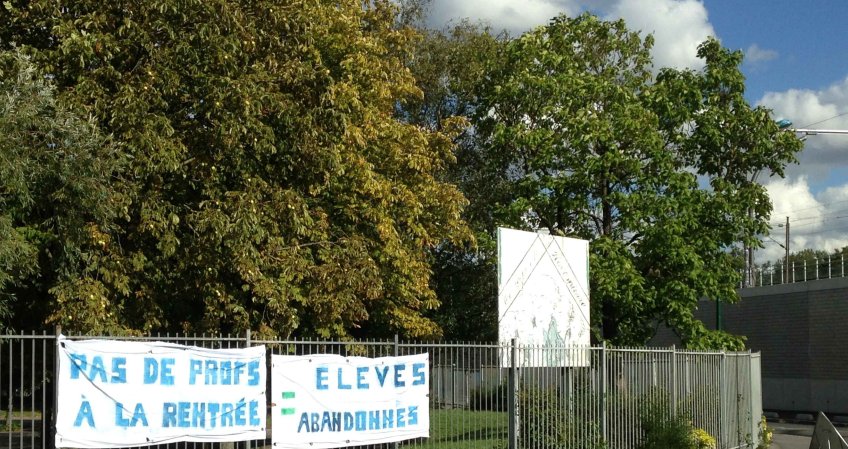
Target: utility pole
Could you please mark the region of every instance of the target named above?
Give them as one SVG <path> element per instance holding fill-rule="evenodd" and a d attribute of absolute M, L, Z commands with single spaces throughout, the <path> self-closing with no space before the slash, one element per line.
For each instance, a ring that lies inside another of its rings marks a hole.
<path fill-rule="evenodd" d="M 748 287 L 752 287 L 756 285 L 756 268 L 754 264 L 754 247 L 749 244 L 747 251 L 747 256 L 748 276 Z"/>
<path fill-rule="evenodd" d="M 777 227 L 781 227 L 785 228 L 785 242 L 782 246 L 778 241 L 778 243 L 785 251 L 784 263 L 783 270 L 783 279 L 782 283 L 786 284 L 792 282 L 790 278 L 792 273 L 790 266 L 790 229 L 789 218 L 787 215 L 785 224 L 778 224 Z"/>
<path fill-rule="evenodd" d="M 790 227 L 789 218 L 787 215 L 785 226 L 785 257 L 784 268 L 785 274 L 784 279 L 784 283 L 790 283 L 790 263 L 789 259 L 790 255 Z"/>

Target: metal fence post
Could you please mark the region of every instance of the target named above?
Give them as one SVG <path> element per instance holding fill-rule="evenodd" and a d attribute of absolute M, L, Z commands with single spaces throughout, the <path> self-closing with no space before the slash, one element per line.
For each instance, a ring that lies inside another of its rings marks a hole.
<path fill-rule="evenodd" d="M 601 369 L 600 392 L 600 404 L 601 426 L 601 433 L 604 443 L 608 443 L 607 418 L 606 402 L 607 392 L 607 381 L 608 377 L 607 372 L 607 359 L 606 342 L 602 340 L 601 351 Z"/>
<path fill-rule="evenodd" d="M 747 420 L 748 428 L 749 429 L 753 430 L 754 415 L 752 393 L 752 386 L 750 380 L 752 376 L 751 371 L 751 351 L 749 349 L 745 358 L 744 357 L 745 364 L 743 365 L 747 374 L 747 379 L 744 383 L 743 393 L 745 396 L 747 407 L 747 415 L 749 419 Z M 751 442 L 756 440 L 756 433 L 749 433 Z"/>
<path fill-rule="evenodd" d="M 717 448 L 725 449 L 727 440 L 724 435 L 725 431 L 725 420 L 726 394 L 725 390 L 726 386 L 727 370 L 727 360 L 725 351 L 721 350 L 721 355 L 719 373 L 719 411 L 718 434 L 718 441 Z"/>
<path fill-rule="evenodd" d="M 451 366 L 451 408 L 457 408 L 456 389 L 457 391 L 456 372 L 456 363 L 452 363 Z"/>
<path fill-rule="evenodd" d="M 55 330 L 54 360 L 52 404 L 50 404 L 51 410 L 43 410 L 44 416 L 50 416 L 51 421 L 49 425 L 51 439 L 49 436 L 42 436 L 42 439 L 47 441 L 46 447 L 53 448 L 55 447 L 56 426 L 58 417 L 58 386 L 60 359 L 59 339 L 62 333 L 62 325 L 56 325 Z"/>
<path fill-rule="evenodd" d="M 518 432 L 520 424 L 519 421 L 518 398 L 519 391 L 517 369 L 517 339 L 513 338 L 510 343 L 510 366 L 508 378 L 508 386 L 510 393 L 508 396 L 508 436 L 509 440 L 508 445 L 508 449 L 518 449 Z"/>
<path fill-rule="evenodd" d="M 677 367 L 676 346 L 672 344 L 671 351 L 671 363 L 672 367 L 671 378 L 671 388 L 672 392 L 671 396 L 672 404 L 671 404 L 673 416 L 678 416 L 677 404 L 678 400 L 677 399 L 678 395 L 677 386 Z"/>
<path fill-rule="evenodd" d="M 395 357 L 399 356 L 399 338 L 398 334 L 394 334 L 394 355 Z M 393 447 L 394 449 L 398 449 L 399 445 L 398 442 L 393 442 Z"/>

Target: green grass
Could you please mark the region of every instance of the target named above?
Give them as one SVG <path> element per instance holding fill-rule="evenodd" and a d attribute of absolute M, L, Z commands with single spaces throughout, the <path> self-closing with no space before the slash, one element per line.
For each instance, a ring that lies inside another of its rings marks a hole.
<path fill-rule="evenodd" d="M 507 447 L 508 429 L 507 414 L 502 412 L 455 410 L 430 410 L 430 438 L 416 442 L 413 447 L 431 449 L 502 449 Z"/>
<path fill-rule="evenodd" d="M 20 419 L 27 420 L 40 420 L 42 417 L 42 412 L 37 410 L 32 411 L 28 410 L 18 411 L 20 410 L 15 410 L 11 412 L 11 418 L 16 420 Z M 9 418 L 9 411 L 4 410 L 1 415 L 5 418 Z"/>
<path fill-rule="evenodd" d="M 0 413 L 0 431 L 5 432 L 17 432 L 21 430 L 25 427 L 32 427 L 35 421 L 41 420 L 42 414 L 40 411 L 13 411 L 5 410 Z"/>

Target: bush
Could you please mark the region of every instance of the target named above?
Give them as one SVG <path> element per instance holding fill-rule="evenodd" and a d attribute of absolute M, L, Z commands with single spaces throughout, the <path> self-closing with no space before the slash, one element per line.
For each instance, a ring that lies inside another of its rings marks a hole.
<path fill-rule="evenodd" d="M 631 395 L 626 394 L 610 395 L 606 397 L 607 413 L 614 413 L 628 423 L 639 424 L 619 426 L 609 430 L 609 441 L 604 441 L 599 422 L 592 418 L 597 416 L 597 395 L 589 388 L 576 388 L 571 394 L 556 387 L 538 387 L 523 385 L 518 396 L 518 412 L 520 417 L 519 438 L 521 447 L 531 447 L 540 449 L 577 448 L 597 449 L 628 441 L 638 440 L 637 449 L 716 449 L 716 439 L 704 429 L 694 427 L 690 415 L 680 402 L 676 405 L 678 413 L 673 412 L 670 393 L 661 389 L 655 389 L 645 394 Z M 499 396 L 505 406 L 510 391 L 504 386 L 499 386 Z M 482 390 L 478 396 L 487 397 Z"/>
<path fill-rule="evenodd" d="M 668 394 L 663 392 L 654 392 L 647 395 L 639 412 L 639 418 L 642 436 L 637 449 L 666 449 L 670 448 L 689 449 L 715 449 L 716 441 L 709 433 L 702 429 L 693 427 L 688 417 L 684 414 L 675 414 L 670 410 Z"/>
<path fill-rule="evenodd" d="M 473 389 L 470 393 L 470 409 L 476 411 L 507 411 L 508 405 L 508 396 L 510 393 L 507 383 L 502 383 L 496 386 Z"/>
<path fill-rule="evenodd" d="M 573 408 L 575 404 L 584 404 L 589 402 L 579 399 L 582 393 L 578 390 L 574 397 L 569 398 L 562 391 L 555 388 L 523 387 L 519 395 L 519 403 L 520 423 L 519 436 L 522 447 L 531 447 L 541 449 L 557 449 L 565 447 L 570 447 L 590 449 L 603 449 L 605 445 L 598 424 L 594 422 L 582 420 L 578 417 L 588 416 Z"/>
<path fill-rule="evenodd" d="M 692 430 L 692 437 L 694 441 L 696 449 L 716 449 L 716 439 L 705 430 L 700 428 L 696 428 Z"/>
<path fill-rule="evenodd" d="M 771 446 L 773 439 L 773 431 L 767 424 L 766 416 L 762 416 L 759 425 L 759 441 L 757 449 L 767 449 Z"/>

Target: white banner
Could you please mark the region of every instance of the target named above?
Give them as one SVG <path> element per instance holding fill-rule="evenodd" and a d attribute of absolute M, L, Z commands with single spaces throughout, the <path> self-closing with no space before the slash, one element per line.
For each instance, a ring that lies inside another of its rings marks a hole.
<path fill-rule="evenodd" d="M 241 349 L 208 349 L 158 342 L 134 342 L 95 340 L 74 341 L 59 337 L 58 404 L 55 443 L 56 447 L 107 448 L 141 446 L 180 441 L 213 442 L 243 441 L 266 438 L 266 370 L 264 346 Z"/>
<path fill-rule="evenodd" d="M 498 305 L 499 317 L 498 324 L 500 341 L 505 342 L 515 338 L 522 344 L 540 348 L 535 350 L 521 351 L 518 365 L 525 367 L 589 366 L 590 324 L 589 280 L 589 241 L 503 228 L 498 228 L 498 264 L 499 294 Z M 511 366 L 510 353 L 504 352 L 503 366 Z"/>
<path fill-rule="evenodd" d="M 332 448 L 386 443 L 429 436 L 429 359 L 427 353 L 418 355 L 380 358 L 346 357 L 335 355 L 288 356 L 272 355 L 271 383 L 272 387 L 272 440 L 274 448 Z"/>

